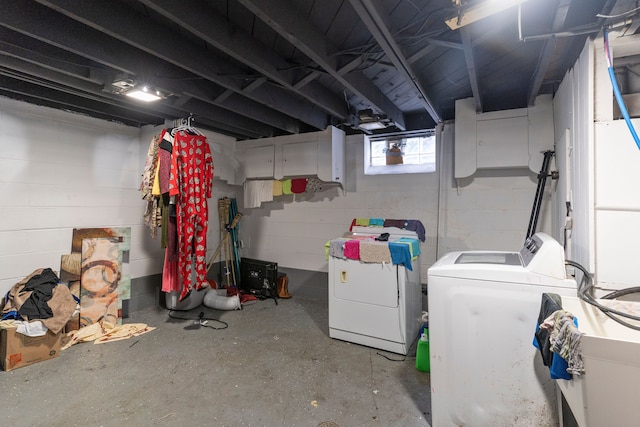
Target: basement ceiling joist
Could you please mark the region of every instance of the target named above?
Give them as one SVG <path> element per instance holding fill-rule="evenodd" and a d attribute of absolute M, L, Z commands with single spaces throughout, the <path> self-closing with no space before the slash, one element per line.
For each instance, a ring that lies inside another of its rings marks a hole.
<path fill-rule="evenodd" d="M 455 100 L 474 96 L 478 112 L 530 106 L 539 94 L 553 92 L 584 46 L 584 40 L 615 20 L 597 14 L 624 15 L 629 36 L 638 28 L 634 0 L 529 0 L 510 8 L 452 31 L 444 22 L 456 16 L 467 23 L 469 12 L 484 0 L 226 0 L 109 0 L 3 0 L 0 4 L 0 91 L 2 95 L 136 126 L 163 124 L 167 120 L 194 115 L 197 125 L 241 140 L 314 131 L 333 125 L 357 134 L 359 111 L 370 110 L 394 124 L 381 132 L 426 128 L 454 118 Z M 115 88 L 111 83 L 126 81 L 133 85 L 147 84 L 165 93 L 165 99 L 152 104 L 142 104 L 124 97 L 122 88 Z"/>

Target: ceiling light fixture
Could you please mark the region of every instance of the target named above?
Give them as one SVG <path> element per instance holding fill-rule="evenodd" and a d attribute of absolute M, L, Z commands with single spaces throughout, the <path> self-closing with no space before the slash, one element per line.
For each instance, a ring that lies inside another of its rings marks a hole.
<path fill-rule="evenodd" d="M 141 87 L 143 88 L 137 89 L 135 88 L 124 93 L 126 96 L 146 102 L 152 102 L 157 101 L 163 98 L 163 97 L 160 91 L 152 89 L 146 86 Z"/>
<path fill-rule="evenodd" d="M 133 78 L 126 76 L 118 78 L 111 83 L 111 89 L 107 89 L 106 91 L 114 94 L 123 95 L 145 102 L 152 102 L 167 98 L 167 95 L 159 90 L 151 87 L 145 84 L 140 84 Z"/>
<path fill-rule="evenodd" d="M 388 127 L 392 122 L 388 119 L 387 119 L 386 115 L 382 114 L 373 113 L 372 109 L 366 109 L 358 112 L 358 128 L 364 131 L 369 132 L 375 130 L 384 129 Z"/>
<path fill-rule="evenodd" d="M 469 2 L 468 5 L 459 6 L 459 12 L 458 16 L 446 20 L 445 23 L 453 30 L 457 29 L 493 15 L 520 4 L 528 0 L 485 0 L 481 1 Z"/>
<path fill-rule="evenodd" d="M 376 130 L 383 129 L 387 127 L 385 124 L 375 121 L 377 122 L 361 123 L 359 124 L 359 128 L 365 130 Z"/>

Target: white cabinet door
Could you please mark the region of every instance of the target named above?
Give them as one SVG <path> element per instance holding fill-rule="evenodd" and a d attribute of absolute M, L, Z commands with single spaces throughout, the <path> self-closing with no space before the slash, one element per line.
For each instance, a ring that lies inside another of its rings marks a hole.
<path fill-rule="evenodd" d="M 274 175 L 274 159 L 275 149 L 274 145 L 268 145 L 270 146 L 256 147 L 246 149 L 245 156 L 245 169 L 247 178 L 272 178 Z"/>
<path fill-rule="evenodd" d="M 477 120 L 477 168 L 504 168 L 511 167 L 516 168 L 529 166 L 528 116 L 526 116 L 502 118 L 490 120 Z"/>
<path fill-rule="evenodd" d="M 282 144 L 283 164 L 283 176 L 293 176 L 316 175 L 318 172 L 318 144 L 316 140 L 309 142 L 305 142 Z"/>

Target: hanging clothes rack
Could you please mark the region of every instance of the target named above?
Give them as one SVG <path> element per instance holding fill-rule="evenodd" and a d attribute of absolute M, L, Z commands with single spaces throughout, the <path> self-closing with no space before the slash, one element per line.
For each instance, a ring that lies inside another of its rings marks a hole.
<path fill-rule="evenodd" d="M 193 124 L 195 118 L 191 114 L 186 118 L 181 118 L 173 120 L 173 126 L 171 130 L 171 134 L 174 135 L 178 132 L 183 130 L 194 133 L 199 135 L 203 135 L 202 132 L 197 129 Z"/>

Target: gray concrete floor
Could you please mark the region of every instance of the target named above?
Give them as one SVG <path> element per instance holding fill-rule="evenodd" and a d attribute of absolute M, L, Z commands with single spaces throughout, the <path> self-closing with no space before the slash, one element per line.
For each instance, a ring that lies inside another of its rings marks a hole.
<path fill-rule="evenodd" d="M 28 426 L 166 426 L 320 426 L 325 427 L 374 426 L 430 426 L 429 374 L 415 370 L 415 347 L 407 357 L 329 338 L 326 281 L 290 280 L 289 288 L 294 298 L 279 301 L 267 300 L 246 304 L 242 311 L 219 311 L 203 307 L 187 312 L 174 312 L 179 317 L 196 317 L 201 310 L 206 316 L 228 322 L 228 329 L 195 328 L 192 321 L 171 319 L 164 308 L 154 307 L 132 313 L 125 323 L 145 323 L 158 329 L 133 339 L 96 345 L 89 343 L 78 344 L 62 352 L 58 358 L 8 372 L 0 372 L 0 419 L 3 425 Z"/>

